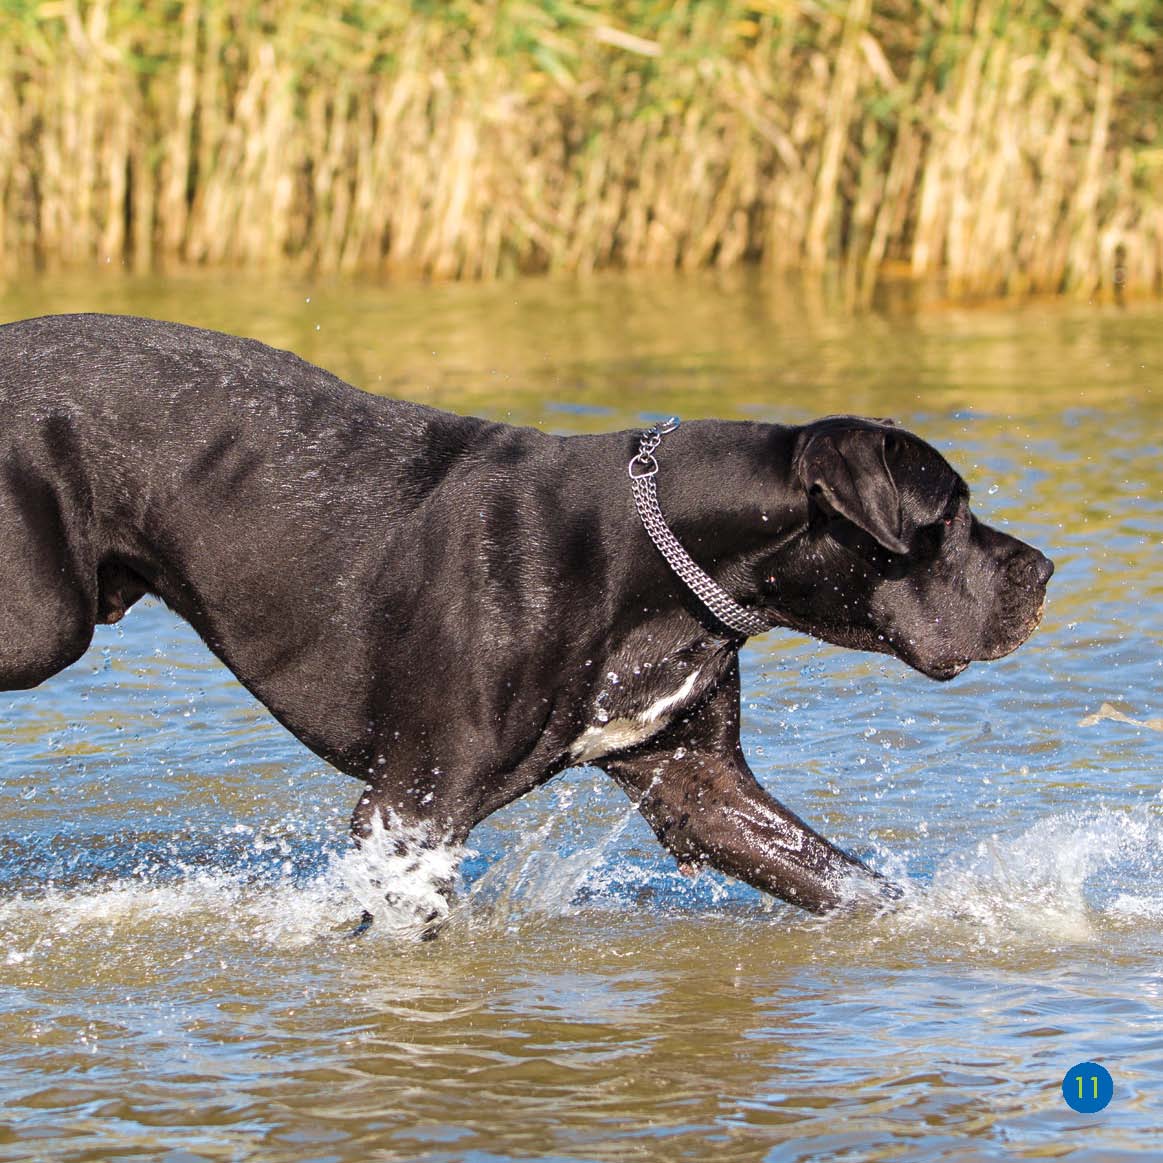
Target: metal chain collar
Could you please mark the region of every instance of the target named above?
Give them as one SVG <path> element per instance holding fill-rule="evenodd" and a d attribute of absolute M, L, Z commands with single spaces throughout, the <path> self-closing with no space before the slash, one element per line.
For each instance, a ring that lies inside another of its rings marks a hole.
<path fill-rule="evenodd" d="M 693 560 L 666 523 L 658 501 L 655 480 L 659 466 L 654 454 L 665 435 L 679 428 L 680 421 L 676 416 L 643 432 L 637 453 L 629 462 L 628 469 L 636 508 L 647 534 L 675 574 L 699 599 L 721 624 L 746 637 L 761 634 L 772 628 L 772 622 L 761 614 L 739 604 Z"/>

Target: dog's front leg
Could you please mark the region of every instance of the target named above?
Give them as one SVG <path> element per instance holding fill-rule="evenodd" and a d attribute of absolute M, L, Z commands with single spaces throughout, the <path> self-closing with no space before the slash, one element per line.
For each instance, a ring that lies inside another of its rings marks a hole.
<path fill-rule="evenodd" d="M 825 912 L 861 898 L 861 882 L 881 902 L 899 896 L 899 890 L 855 858 L 835 847 L 774 799 L 759 784 L 747 765 L 739 744 L 739 688 L 737 664 L 717 690 L 704 703 L 647 744 L 602 764 L 634 801 L 664 846 L 684 865 L 712 867 L 812 912 Z"/>

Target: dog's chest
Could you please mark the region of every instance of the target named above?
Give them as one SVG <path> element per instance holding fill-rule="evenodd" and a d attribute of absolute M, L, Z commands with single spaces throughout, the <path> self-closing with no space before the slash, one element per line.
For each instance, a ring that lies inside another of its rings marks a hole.
<path fill-rule="evenodd" d="M 659 674 L 652 682 L 642 683 L 638 673 L 625 683 L 617 671 L 607 671 L 604 683 L 593 700 L 590 722 L 574 740 L 568 751 L 573 763 L 589 763 L 644 742 L 661 732 L 679 714 L 700 697 L 713 679 L 707 674 L 708 666 L 692 666 L 680 672 Z"/>

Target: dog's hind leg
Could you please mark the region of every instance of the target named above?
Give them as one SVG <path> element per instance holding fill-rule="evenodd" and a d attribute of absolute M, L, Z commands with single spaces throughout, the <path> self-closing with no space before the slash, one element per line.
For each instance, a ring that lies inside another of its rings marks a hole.
<path fill-rule="evenodd" d="M 395 929 L 428 940 L 434 938 L 451 910 L 456 873 L 462 854 L 463 835 L 455 835 L 449 827 L 442 827 L 433 819 L 421 819 L 401 813 L 394 800 L 381 789 L 370 785 L 361 797 L 352 816 L 351 832 L 360 856 L 351 887 L 366 907 L 352 937 L 365 933 L 380 915 Z"/>
<path fill-rule="evenodd" d="M 96 580 L 94 572 L 83 568 L 70 538 L 58 499 L 50 488 L 34 478 L 23 477 L 18 483 L 11 477 L 0 476 L 0 690 L 33 688 L 81 657 L 92 638 L 96 611 Z"/>
<path fill-rule="evenodd" d="M 707 701 L 648 743 L 602 763 L 635 802 L 660 840 L 685 867 L 708 865 L 810 911 L 825 912 L 866 896 L 883 904 L 899 895 L 899 890 L 855 858 L 836 848 L 763 790 L 746 764 L 738 740 L 738 674 L 737 669 Z"/>

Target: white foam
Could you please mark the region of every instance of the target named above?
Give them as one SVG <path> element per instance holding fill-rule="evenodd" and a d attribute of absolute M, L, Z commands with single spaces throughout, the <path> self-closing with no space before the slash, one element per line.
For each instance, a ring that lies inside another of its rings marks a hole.
<path fill-rule="evenodd" d="M 377 815 L 373 820 L 371 834 L 338 861 L 338 873 L 345 887 L 361 906 L 374 917 L 374 929 L 396 938 L 416 938 L 431 925 L 437 925 L 448 917 L 450 910 L 450 894 L 467 851 L 463 846 L 433 842 L 430 831 L 420 826 L 403 824 L 395 815 L 384 825 Z"/>
<path fill-rule="evenodd" d="M 280 947 L 298 947 L 354 928 L 362 907 L 374 915 L 374 937 L 411 940 L 421 935 L 427 923 L 447 917 L 450 901 L 440 889 L 453 883 L 466 850 L 453 845 L 431 845 L 422 829 L 403 827 L 393 820 L 387 828 L 378 823 L 364 844 L 333 858 L 322 872 L 305 883 L 286 868 L 276 880 L 257 880 L 245 873 L 190 869 L 176 879 L 126 878 L 91 886 L 57 888 L 0 899 L 0 956 L 15 965 L 35 954 L 45 943 L 95 930 L 124 933 L 147 927 L 155 931 L 176 925 L 193 932 L 226 926 L 253 940 Z"/>
<path fill-rule="evenodd" d="M 1109 907 L 1110 913 L 1119 919 L 1157 921 L 1163 920 L 1163 895 L 1154 897 L 1145 897 L 1134 894 L 1120 893 L 1111 903 Z"/>
<path fill-rule="evenodd" d="M 335 856 L 319 874 L 305 881 L 286 872 L 275 879 L 255 879 L 252 874 L 191 868 L 176 879 L 131 878 L 84 887 L 57 888 L 0 899 L 0 959 L 15 966 L 51 948 L 56 940 L 116 939 L 144 932 L 155 938 L 169 933 L 176 940 L 219 939 L 224 932 L 277 948 L 299 947 L 349 932 L 365 907 L 376 919 L 364 941 L 415 940 L 433 917 L 488 928 L 504 928 L 579 911 L 578 892 L 588 887 L 599 897 L 613 884 L 654 883 L 678 876 L 660 847 L 647 865 L 630 867 L 610 856 L 637 813 L 631 803 L 601 824 L 584 826 L 580 843 L 574 829 L 579 813 L 571 784 L 556 789 L 554 806 L 479 878 L 451 915 L 444 889 L 453 882 L 466 851 L 456 846 L 431 846 L 422 830 L 400 826 L 378 827 L 361 847 Z M 883 872 L 906 891 L 903 900 L 885 914 L 891 930 L 904 935 L 942 931 L 953 938 L 995 946 L 1099 941 L 1109 926 L 1163 921 L 1163 804 L 1156 803 L 1125 811 L 1103 809 L 1055 814 L 1022 831 L 996 835 L 944 860 L 928 884 L 908 879 L 899 853 L 876 861 Z"/>
<path fill-rule="evenodd" d="M 1098 940 L 1103 915 L 1163 915 L 1163 883 L 1159 883 L 1160 897 L 1116 895 L 1101 878 L 1117 885 L 1130 871 L 1139 882 L 1157 873 L 1163 837 L 1163 822 L 1153 807 L 1145 806 L 1119 812 L 1107 809 L 1054 815 L 1013 836 L 995 835 L 978 843 L 972 853 L 955 855 L 941 864 L 929 885 L 921 885 L 887 871 L 905 890 L 905 897 L 892 914 L 893 924 L 910 931 L 947 921 L 971 925 L 981 943 L 995 943 L 1009 939 L 1080 943 Z"/>

